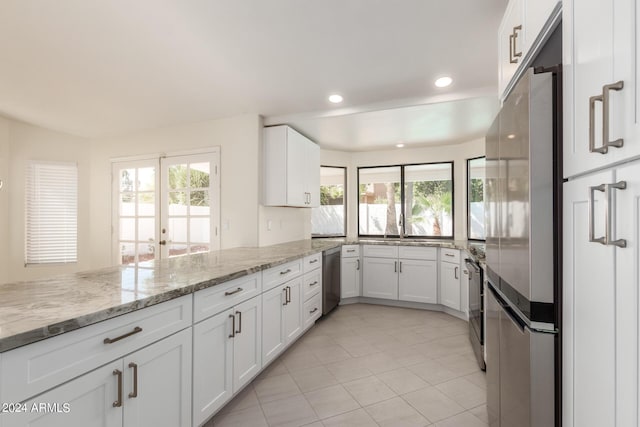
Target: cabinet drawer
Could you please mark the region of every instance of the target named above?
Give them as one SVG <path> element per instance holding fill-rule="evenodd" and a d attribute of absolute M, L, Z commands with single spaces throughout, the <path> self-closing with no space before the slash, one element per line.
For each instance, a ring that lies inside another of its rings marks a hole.
<path fill-rule="evenodd" d="M 316 270 L 312 272 L 305 274 L 303 278 L 303 301 L 309 300 L 309 298 L 317 293 L 319 293 L 322 287 L 322 274 L 321 270 Z"/>
<path fill-rule="evenodd" d="M 302 272 L 302 259 L 298 259 L 269 269 L 262 272 L 263 291 L 269 290 L 301 274 Z"/>
<path fill-rule="evenodd" d="M 399 258 L 407 259 L 424 260 L 437 260 L 437 248 L 433 247 L 402 246 L 399 246 Z"/>
<path fill-rule="evenodd" d="M 303 308 L 303 317 L 304 321 L 303 325 L 303 329 L 306 329 L 315 323 L 316 320 L 321 316 L 322 312 L 322 302 L 321 293 L 318 293 L 310 299 L 304 303 Z"/>
<path fill-rule="evenodd" d="M 248 276 L 243 277 L 205 289 L 199 291 L 194 294 L 194 322 L 198 322 L 227 309 L 254 296 L 261 294 L 262 290 L 262 279 L 260 274 L 256 273 Z"/>
<path fill-rule="evenodd" d="M 363 245 L 363 253 L 365 257 L 395 258 L 399 257 L 398 256 L 398 246 L 378 245 Z"/>
<path fill-rule="evenodd" d="M 360 245 L 343 245 L 341 249 L 341 255 L 343 258 L 354 257 L 359 257 L 360 253 Z"/>
<path fill-rule="evenodd" d="M 2 377 L 0 383 L 0 393 L 4 402 L 19 402 L 31 397 L 163 338 L 192 325 L 193 295 L 186 295 L 179 298 L 117 317 L 3 353 L 1 363 Z M 116 339 L 136 330 L 140 328 L 139 332 L 107 344 L 104 339 Z"/>
<path fill-rule="evenodd" d="M 453 249 L 441 248 L 441 261 L 443 261 L 458 264 L 460 263 L 460 251 L 456 249 Z"/>
<path fill-rule="evenodd" d="M 322 252 L 308 256 L 303 259 L 303 272 L 306 273 L 319 268 L 322 264 Z"/>

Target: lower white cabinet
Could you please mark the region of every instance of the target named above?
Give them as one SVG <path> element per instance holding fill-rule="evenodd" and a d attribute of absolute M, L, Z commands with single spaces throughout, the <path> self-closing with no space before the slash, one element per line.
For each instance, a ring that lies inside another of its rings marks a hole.
<path fill-rule="evenodd" d="M 373 298 L 398 300 L 398 259 L 385 258 L 363 257 L 363 296 Z"/>
<path fill-rule="evenodd" d="M 197 324 L 193 328 L 194 340 L 193 375 L 194 381 L 193 416 L 195 425 L 199 425 L 209 418 L 262 369 L 261 345 L 262 335 L 260 325 L 262 317 L 262 304 L 261 297 L 257 296 Z"/>
<path fill-rule="evenodd" d="M 436 304 L 438 301 L 438 280 L 437 261 L 429 260 L 418 260 L 400 259 L 399 264 L 398 287 L 398 299 L 402 301 L 409 301 Z"/>
<path fill-rule="evenodd" d="M 191 329 L 186 329 L 138 351 L 79 377 L 25 402 L 26 412 L 2 415 L 3 427 L 35 426 L 58 427 L 80 426 L 88 427 L 137 426 L 173 426 L 186 427 L 191 426 Z M 41 404 L 52 404 L 47 412 Z M 70 404 L 65 414 L 65 403 Z M 34 411 L 34 405 L 41 410 Z"/>
<path fill-rule="evenodd" d="M 263 309 L 262 318 L 262 355 L 263 365 L 267 364 L 281 353 L 288 343 L 295 339 L 301 334 L 303 329 L 301 291 L 302 293 L 302 278 L 299 277 L 263 293 L 262 298 Z"/>
<path fill-rule="evenodd" d="M 461 277 L 462 273 L 459 263 L 440 262 L 440 302 L 441 304 L 456 310 L 461 311 Z"/>
<path fill-rule="evenodd" d="M 359 257 L 343 258 L 341 260 L 341 299 L 356 297 L 360 296 L 360 264 L 361 262 Z"/>

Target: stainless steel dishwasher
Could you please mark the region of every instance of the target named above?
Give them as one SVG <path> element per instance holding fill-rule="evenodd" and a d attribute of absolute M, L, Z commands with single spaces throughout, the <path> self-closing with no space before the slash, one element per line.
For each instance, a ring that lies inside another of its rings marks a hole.
<path fill-rule="evenodd" d="M 322 285 L 323 298 L 322 311 L 324 316 L 325 315 L 335 308 L 338 304 L 340 300 L 341 286 L 341 249 L 338 247 L 323 252 L 323 287 Z"/>

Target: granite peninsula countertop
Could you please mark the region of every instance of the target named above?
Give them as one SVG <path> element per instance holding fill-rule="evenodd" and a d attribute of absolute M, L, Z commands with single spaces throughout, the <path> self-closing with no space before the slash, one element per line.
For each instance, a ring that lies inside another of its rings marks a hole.
<path fill-rule="evenodd" d="M 30 281 L 0 284 L 0 353 L 140 309 L 192 293 L 231 280 L 279 265 L 295 259 L 347 244 L 370 244 L 428 246 L 468 249 L 468 241 L 446 241 L 362 239 L 343 239 L 304 240 L 257 248 L 236 248 L 142 263 L 137 266 L 117 266 Z"/>

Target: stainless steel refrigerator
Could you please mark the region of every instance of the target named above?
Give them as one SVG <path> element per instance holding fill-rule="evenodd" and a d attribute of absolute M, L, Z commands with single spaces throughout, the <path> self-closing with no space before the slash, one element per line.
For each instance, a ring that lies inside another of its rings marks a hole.
<path fill-rule="evenodd" d="M 487 309 L 486 337 L 487 405 L 490 427 L 553 427 L 558 420 L 556 398 L 558 386 L 556 380 L 558 337 L 558 295 L 559 244 L 561 175 L 559 170 L 561 114 L 559 68 L 535 72 L 532 67 L 523 76 L 506 99 L 486 138 L 486 195 L 485 202 L 487 227 L 486 248 L 487 272 Z"/>

